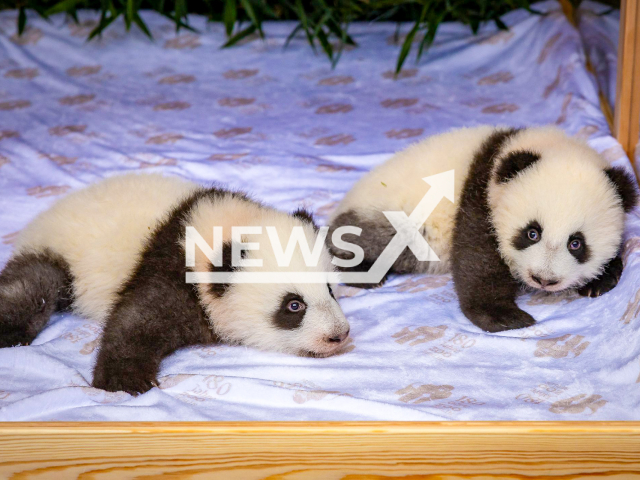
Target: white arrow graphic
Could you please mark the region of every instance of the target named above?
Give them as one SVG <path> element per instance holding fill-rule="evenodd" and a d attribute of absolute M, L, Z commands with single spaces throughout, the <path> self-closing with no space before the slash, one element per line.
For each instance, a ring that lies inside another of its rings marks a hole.
<path fill-rule="evenodd" d="M 446 198 L 452 202 L 454 201 L 454 169 L 442 173 L 423 178 L 431 187 L 408 217 L 404 211 L 387 211 L 383 212 L 397 232 L 384 250 L 376 260 L 368 272 L 342 272 L 340 277 L 342 283 L 368 283 L 377 284 L 383 279 L 405 248 L 409 248 L 419 261 L 439 261 L 438 257 L 421 234 L 419 230 L 442 199 Z"/>

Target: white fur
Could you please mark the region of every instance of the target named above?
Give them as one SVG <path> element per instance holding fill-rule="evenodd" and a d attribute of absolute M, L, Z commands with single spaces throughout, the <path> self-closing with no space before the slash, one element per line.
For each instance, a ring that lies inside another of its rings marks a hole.
<path fill-rule="evenodd" d="M 39 251 L 49 249 L 63 257 L 69 264 L 74 277 L 74 310 L 81 315 L 97 321 L 103 321 L 116 297 L 116 293 L 130 276 L 138 260 L 146 239 L 170 208 L 197 188 L 196 184 L 176 178 L 153 175 L 136 175 L 130 174 L 113 177 L 72 193 L 55 203 L 51 208 L 37 216 L 21 233 L 17 240 L 15 254 L 27 251 Z"/>
<path fill-rule="evenodd" d="M 581 285 L 598 275 L 607 261 L 615 256 L 621 240 L 624 217 L 622 206 L 613 186 L 604 173 L 607 163 L 591 148 L 554 127 L 534 127 L 518 133 L 503 146 L 502 157 L 510 151 L 528 150 L 541 154 L 541 159 L 513 180 L 501 185 L 492 180 L 489 186 L 490 205 L 495 232 L 498 238 L 500 253 L 516 277 L 532 286 L 531 274 L 561 280 L 560 284 L 545 288 L 551 292 Z M 450 254 L 457 203 L 475 153 L 496 128 L 490 125 L 452 131 L 431 137 L 409 147 L 361 178 L 345 197 L 333 214 L 332 219 L 344 212 L 354 210 L 362 216 L 371 218 L 374 211 L 401 210 L 409 214 L 429 188 L 421 179 L 427 176 L 455 169 L 455 205 L 443 199 L 424 225 L 425 238 L 440 258 L 441 262 L 424 262 L 420 272 L 442 273 L 450 270 Z M 541 243 L 519 252 L 510 243 L 516 232 L 533 220 L 538 220 L 544 229 Z M 591 253 L 590 261 L 580 265 L 567 249 L 567 238 L 578 230 L 584 234 Z M 498 158 L 493 172 L 501 162 Z"/>

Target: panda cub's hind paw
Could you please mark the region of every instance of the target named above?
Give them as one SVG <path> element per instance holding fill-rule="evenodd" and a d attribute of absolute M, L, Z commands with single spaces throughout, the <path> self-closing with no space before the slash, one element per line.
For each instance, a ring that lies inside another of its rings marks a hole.
<path fill-rule="evenodd" d="M 612 290 L 618 283 L 621 277 L 623 269 L 622 259 L 620 257 L 616 257 L 606 266 L 602 274 L 577 290 L 581 296 L 593 297 L 592 298 L 600 296 Z"/>
<path fill-rule="evenodd" d="M 6 348 L 20 346 L 27 346 L 34 340 L 35 336 L 25 331 L 21 330 L 13 330 L 7 331 L 2 328 L 2 325 L 0 325 L 0 348 Z"/>
<path fill-rule="evenodd" d="M 94 371 L 94 377 L 92 387 L 113 392 L 122 391 L 135 396 L 145 393 L 154 387 L 158 384 L 154 373 L 147 372 L 143 367 L 144 363 L 126 365 L 127 361 L 123 362 L 116 360 L 112 362 L 103 362 L 99 358 Z"/>
<path fill-rule="evenodd" d="M 96 379 L 95 377 L 92 383 L 92 387 L 113 392 L 123 391 L 134 396 L 145 393 L 157 385 L 157 380 L 144 378 L 143 376 L 134 376 L 122 377 L 115 376 L 108 378 Z"/>

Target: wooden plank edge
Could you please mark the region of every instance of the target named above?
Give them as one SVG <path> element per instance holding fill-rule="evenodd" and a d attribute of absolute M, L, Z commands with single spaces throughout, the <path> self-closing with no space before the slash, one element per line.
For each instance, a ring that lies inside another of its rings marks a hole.
<path fill-rule="evenodd" d="M 640 0 L 622 0 L 621 5 L 619 45 L 618 50 L 618 63 L 616 87 L 616 101 L 614 113 L 614 119 L 615 135 L 633 163 L 634 161 L 635 148 L 639 140 L 640 128 Z"/>

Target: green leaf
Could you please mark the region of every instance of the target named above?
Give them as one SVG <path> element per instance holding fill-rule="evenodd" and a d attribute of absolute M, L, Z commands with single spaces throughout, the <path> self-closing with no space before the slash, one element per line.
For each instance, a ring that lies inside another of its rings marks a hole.
<path fill-rule="evenodd" d="M 302 28 L 301 22 L 300 24 L 299 22 L 289 35 L 285 41 L 284 46 L 284 48 L 286 48 L 290 42 L 295 36 Z"/>
<path fill-rule="evenodd" d="M 96 36 L 101 34 L 115 19 L 119 17 L 122 12 L 118 12 L 118 13 L 107 18 L 103 11 L 103 15 L 98 25 L 89 35 L 87 41 L 91 40 Z"/>
<path fill-rule="evenodd" d="M 81 0 L 62 0 L 52 6 L 46 10 L 46 14 L 49 15 L 56 14 L 54 13 L 69 12 L 75 10 L 77 5 Z"/>
<path fill-rule="evenodd" d="M 332 19 L 327 22 L 327 26 L 331 31 L 335 35 L 340 38 L 343 39 L 343 43 L 354 46 L 358 46 L 357 45 L 353 38 L 346 33 L 346 29 L 341 28 L 339 24 Z"/>
<path fill-rule="evenodd" d="M 317 37 L 324 51 L 332 62 L 333 62 L 333 49 L 325 33 L 321 28 L 317 33 Z"/>
<path fill-rule="evenodd" d="M 160 14 L 176 23 L 177 27 L 186 29 L 193 32 L 198 33 L 199 33 L 198 30 L 185 23 L 180 20 L 175 20 L 177 19 L 173 16 L 163 12 L 159 12 Z"/>
<path fill-rule="evenodd" d="M 225 0 L 223 15 L 223 22 L 225 26 L 227 37 L 230 37 L 233 31 L 237 18 L 237 11 L 236 0 Z"/>
<path fill-rule="evenodd" d="M 314 51 L 316 50 L 313 36 L 309 28 L 309 24 L 307 16 L 303 6 L 301 0 L 296 0 L 295 7 L 297 13 L 299 17 L 302 27 L 306 34 L 308 42 Z"/>
<path fill-rule="evenodd" d="M 17 21 L 18 35 L 22 35 L 25 29 L 27 20 L 25 8 L 23 5 L 22 7 L 20 7 Z"/>
<path fill-rule="evenodd" d="M 397 61 L 395 73 L 397 75 L 401 70 L 405 60 L 409 53 L 412 45 L 413 40 L 420 26 L 420 22 L 416 20 L 416 22 L 404 41 Z"/>
<path fill-rule="evenodd" d="M 242 30 L 229 39 L 221 48 L 226 48 L 231 46 L 248 36 L 254 33 L 258 29 L 254 25 L 250 25 L 250 26 Z"/>
<path fill-rule="evenodd" d="M 433 42 L 439 26 L 442 22 L 445 14 L 445 12 L 441 12 L 443 13 L 438 14 L 431 18 L 428 24 L 427 30 L 420 44 L 418 52 L 416 62 L 420 59 L 423 53 L 424 47 L 428 48 Z"/>
<path fill-rule="evenodd" d="M 134 12 L 133 20 L 144 33 L 151 39 L 153 39 L 153 37 L 151 33 L 144 22 L 138 14 L 137 12 Z"/>
<path fill-rule="evenodd" d="M 124 14 L 126 30 L 129 31 L 131 26 L 131 25 L 135 12 L 134 0 L 126 0 L 126 7 L 125 14 Z"/>
<path fill-rule="evenodd" d="M 264 38 L 264 32 L 263 34 L 261 23 L 256 15 L 252 5 L 251 6 L 250 0 L 240 0 L 241 4 L 248 16 L 252 23 L 258 31 L 261 38 Z"/>
<path fill-rule="evenodd" d="M 499 18 L 501 17 L 495 17 L 494 20 L 497 26 L 500 30 L 507 30 L 509 29 L 507 25 Z"/>
<path fill-rule="evenodd" d="M 331 9 L 327 9 L 320 19 L 316 24 L 315 28 L 314 29 L 314 36 L 317 36 L 319 32 L 327 21 L 330 19 L 333 13 Z"/>
<path fill-rule="evenodd" d="M 179 31 L 183 24 L 182 19 L 187 17 L 187 11 L 186 0 L 175 0 L 175 4 L 174 19 L 173 19 L 176 25 L 176 31 Z"/>

